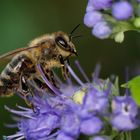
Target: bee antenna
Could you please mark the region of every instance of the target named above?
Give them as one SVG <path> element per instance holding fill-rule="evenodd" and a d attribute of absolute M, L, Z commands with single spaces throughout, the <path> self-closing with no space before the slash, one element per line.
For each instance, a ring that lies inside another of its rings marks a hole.
<path fill-rule="evenodd" d="M 75 32 L 75 31 L 80 25 L 79 23 L 78 25 L 74 27 L 74 29 L 70 32 L 69 37 L 71 41 L 72 38 L 76 38 L 76 35 L 75 37 L 71 35 Z"/>
<path fill-rule="evenodd" d="M 76 25 L 72 31 L 71 30 L 70 35 L 72 35 L 76 29 L 81 25 L 79 24 L 77 25 Z"/>
<path fill-rule="evenodd" d="M 82 35 L 74 35 L 76 36 L 71 36 L 71 39 L 75 38 L 79 38 L 84 36 Z"/>

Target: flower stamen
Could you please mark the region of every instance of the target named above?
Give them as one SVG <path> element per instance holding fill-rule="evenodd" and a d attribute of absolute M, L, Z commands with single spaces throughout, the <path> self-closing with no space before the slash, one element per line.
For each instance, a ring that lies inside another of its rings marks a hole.
<path fill-rule="evenodd" d="M 78 60 L 76 60 L 75 63 L 78 69 L 81 73 L 84 78 L 87 82 L 91 82 L 90 81 L 85 72 L 82 68 Z"/>
<path fill-rule="evenodd" d="M 68 64 L 66 64 L 68 69 L 70 73 L 77 82 L 79 85 L 84 86 L 84 84 L 79 78 Z"/>

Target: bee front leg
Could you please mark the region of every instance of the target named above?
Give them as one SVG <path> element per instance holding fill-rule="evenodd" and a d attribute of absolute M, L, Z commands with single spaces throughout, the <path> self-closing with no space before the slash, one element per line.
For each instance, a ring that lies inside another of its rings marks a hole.
<path fill-rule="evenodd" d="M 62 69 L 61 69 L 63 77 L 66 79 L 68 79 L 70 76 L 68 69 L 66 65 L 62 56 L 60 54 L 59 59 L 62 66 Z M 68 59 L 64 60 L 69 64 L 69 60 Z"/>

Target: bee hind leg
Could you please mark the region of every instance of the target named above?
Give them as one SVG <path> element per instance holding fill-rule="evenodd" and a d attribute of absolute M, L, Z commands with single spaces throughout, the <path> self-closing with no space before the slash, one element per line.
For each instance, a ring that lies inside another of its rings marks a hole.
<path fill-rule="evenodd" d="M 33 101 L 33 96 L 32 91 L 31 91 L 29 86 L 27 85 L 27 81 L 23 75 L 21 75 L 20 78 L 20 84 L 18 89 L 16 93 L 22 98 L 24 99 L 26 104 L 30 107 L 31 107 L 33 111 L 36 112 L 35 109 L 36 111 L 36 108 L 32 101 Z"/>
<path fill-rule="evenodd" d="M 34 111 L 32 112 L 37 112 L 35 111 L 36 109 L 36 108 L 32 101 L 33 97 L 30 93 L 26 93 L 19 89 L 18 90 L 17 92 L 16 90 L 16 94 L 20 96 L 20 97 L 24 99 L 24 100 L 27 105 L 28 106 Z"/>

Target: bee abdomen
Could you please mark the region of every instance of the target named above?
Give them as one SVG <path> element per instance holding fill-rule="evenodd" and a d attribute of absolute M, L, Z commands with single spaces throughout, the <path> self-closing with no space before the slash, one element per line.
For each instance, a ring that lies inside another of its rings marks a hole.
<path fill-rule="evenodd" d="M 27 67 L 28 69 L 27 64 L 31 64 L 32 63 L 30 59 L 25 55 L 23 54 L 21 54 L 13 58 L 11 62 L 8 64 L 7 65 L 3 71 L 2 72 L 0 76 L 0 96 L 5 96 L 12 95 L 10 94 L 14 91 L 12 90 L 16 88 L 19 86 L 20 77 L 21 73 L 27 69 Z"/>
<path fill-rule="evenodd" d="M 10 63 L 9 63 L 2 72 L 0 76 L 0 96 L 7 96 L 11 94 L 13 90 L 13 86 L 14 88 L 15 86 L 18 82 L 19 73 L 18 75 L 18 73 L 13 71 L 12 67 L 10 65 Z"/>
<path fill-rule="evenodd" d="M 12 81 L 7 79 L 3 78 L 0 77 L 0 96 L 8 96 L 12 94 Z"/>

